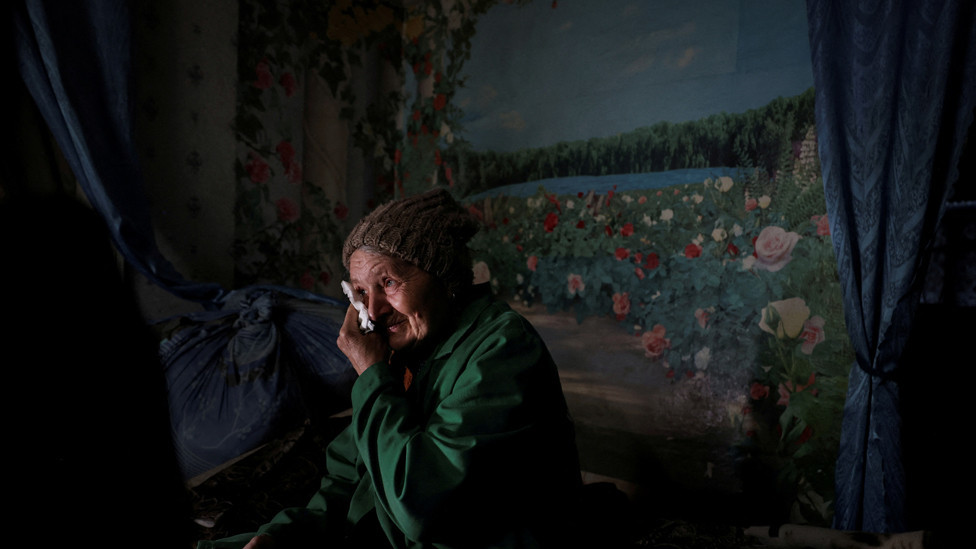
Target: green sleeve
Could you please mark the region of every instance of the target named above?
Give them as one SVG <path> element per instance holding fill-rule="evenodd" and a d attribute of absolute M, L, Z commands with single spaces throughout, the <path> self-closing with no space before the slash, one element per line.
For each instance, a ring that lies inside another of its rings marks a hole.
<path fill-rule="evenodd" d="M 341 538 L 344 532 L 346 515 L 351 497 L 358 483 L 359 476 L 356 469 L 356 448 L 348 427 L 329 444 L 326 455 L 327 474 L 322 478 L 319 490 L 311 497 L 307 507 L 284 509 L 255 532 L 235 535 L 230 537 L 212 541 L 204 540 L 198 542 L 197 549 L 240 549 L 256 535 L 264 533 L 272 535 L 280 547 L 296 547 Z"/>
<path fill-rule="evenodd" d="M 458 371 L 448 387 L 434 387 L 444 395 L 430 416 L 424 419 L 408 403 L 401 382 L 391 369 L 382 364 L 367 369 L 352 388 L 354 438 L 374 487 L 378 504 L 408 540 L 444 542 L 489 537 L 499 532 L 482 531 L 486 528 L 506 529 L 524 513 L 533 514 L 533 504 L 540 503 L 531 485 L 547 491 L 553 486 L 545 481 L 549 469 L 567 470 L 548 459 L 560 450 L 575 451 L 564 443 L 560 449 L 553 448 L 554 439 L 566 440 L 558 430 L 567 421 L 565 405 L 554 364 L 541 340 L 521 317 L 513 312 L 477 328 L 477 334 L 449 356 L 439 372 Z M 578 468 L 569 473 L 578 478 Z"/>

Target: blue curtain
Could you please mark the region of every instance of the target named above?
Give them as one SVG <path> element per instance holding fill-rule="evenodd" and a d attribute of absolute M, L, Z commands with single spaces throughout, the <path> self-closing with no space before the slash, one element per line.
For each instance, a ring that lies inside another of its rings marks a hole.
<path fill-rule="evenodd" d="M 58 0 L 16 0 L 12 6 L 13 39 L 20 75 L 92 207 L 106 223 L 114 243 L 127 262 L 154 283 L 180 298 L 202 304 L 208 311 L 180 316 L 178 326 L 163 343 L 159 358 L 166 375 L 169 408 L 178 457 L 186 479 L 256 447 L 309 419 L 346 409 L 355 371 L 334 344 L 347 302 L 293 288 L 270 285 L 254 286 L 228 291 L 216 283 L 187 281 L 162 255 L 156 243 L 134 141 L 130 104 L 131 23 L 127 0 L 62 1 Z"/>
<path fill-rule="evenodd" d="M 158 251 L 150 218 L 149 208 L 133 139 L 130 94 L 131 25 L 127 1 L 121 0 L 99 0 L 80 2 L 65 2 L 54 0 L 20 0 L 13 5 L 13 32 L 19 72 L 91 205 L 107 223 L 115 245 L 127 262 L 154 283 L 181 298 L 201 303 L 209 308 L 222 297 L 224 292 L 219 284 L 188 282 Z"/>
<path fill-rule="evenodd" d="M 836 471 L 835 529 L 898 533 L 912 525 L 906 514 L 905 470 L 903 465 L 898 370 L 914 366 L 901 361 L 918 303 L 928 252 L 955 180 L 976 96 L 976 22 L 972 0 L 807 0 L 816 100 L 816 119 L 828 214 L 845 304 L 845 318 L 857 359 L 851 372 Z"/>

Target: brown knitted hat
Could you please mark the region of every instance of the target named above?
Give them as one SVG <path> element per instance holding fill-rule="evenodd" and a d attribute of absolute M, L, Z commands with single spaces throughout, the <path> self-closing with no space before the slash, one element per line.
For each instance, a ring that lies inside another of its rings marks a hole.
<path fill-rule="evenodd" d="M 476 218 L 456 202 L 446 189 L 439 188 L 381 205 L 358 222 L 345 241 L 343 249 L 343 265 L 348 270 L 350 256 L 358 249 L 365 246 L 390 256 L 407 261 L 440 279 L 452 294 L 466 289 L 472 282 L 471 260 L 467 244 L 480 227 Z"/>

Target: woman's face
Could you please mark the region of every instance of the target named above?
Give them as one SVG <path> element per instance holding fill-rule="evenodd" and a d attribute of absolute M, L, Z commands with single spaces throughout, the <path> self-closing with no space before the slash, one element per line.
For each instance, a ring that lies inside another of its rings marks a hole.
<path fill-rule="evenodd" d="M 352 254 L 349 261 L 350 283 L 354 290 L 366 304 L 370 319 L 376 324 L 376 330 L 386 334 L 391 348 L 400 351 L 413 348 L 439 332 L 449 317 L 449 300 L 447 290 L 432 275 L 408 262 L 375 252 L 359 249 Z"/>

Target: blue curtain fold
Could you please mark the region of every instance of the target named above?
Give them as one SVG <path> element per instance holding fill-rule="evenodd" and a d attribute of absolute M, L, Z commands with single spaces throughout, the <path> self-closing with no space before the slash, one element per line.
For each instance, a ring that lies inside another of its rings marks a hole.
<path fill-rule="evenodd" d="M 81 2 L 64 2 L 53 0 L 14 0 L 13 11 L 13 32 L 19 72 L 93 209 L 106 221 L 115 245 L 127 262 L 154 283 L 181 298 L 200 303 L 213 309 L 225 293 L 219 284 L 187 281 L 158 250 L 151 222 L 150 213 L 133 138 L 130 93 L 131 26 L 128 1 L 120 0 L 97 0 Z"/>
<path fill-rule="evenodd" d="M 976 99 L 976 20 L 972 0 L 807 0 L 808 18 L 816 97 L 816 122 L 829 221 L 845 305 L 845 321 L 857 358 L 850 377 L 836 471 L 835 529 L 898 533 L 913 525 L 906 513 L 905 471 L 902 458 L 901 417 L 898 371 L 912 366 L 901 361 L 919 299 L 930 248 L 954 182 L 958 179 L 958 166 Z"/>

